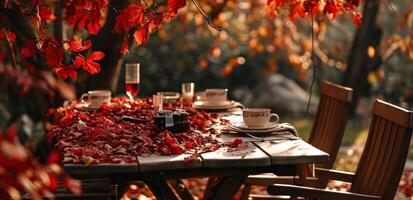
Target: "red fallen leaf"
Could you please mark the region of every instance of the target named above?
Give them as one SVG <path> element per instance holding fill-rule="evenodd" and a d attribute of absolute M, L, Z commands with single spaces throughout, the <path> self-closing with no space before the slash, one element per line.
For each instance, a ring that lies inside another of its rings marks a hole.
<path fill-rule="evenodd" d="M 149 35 L 148 26 L 148 24 L 145 24 L 135 31 L 134 36 L 135 40 L 138 45 L 142 45 L 146 43 L 148 39 Z"/>
<path fill-rule="evenodd" d="M 171 147 L 170 148 L 171 153 L 176 155 L 184 153 L 184 151 L 180 146 L 176 145 L 175 145 Z"/>
<path fill-rule="evenodd" d="M 233 142 L 234 145 L 238 146 L 242 144 L 243 144 L 243 140 L 240 138 L 235 138 Z"/>
<path fill-rule="evenodd" d="M 96 162 L 97 162 L 93 157 L 89 156 L 82 156 L 82 161 L 86 164 L 84 165 L 88 166 Z"/>
<path fill-rule="evenodd" d="M 175 144 L 175 140 L 173 138 L 169 137 L 168 137 L 164 139 L 164 141 L 167 145 L 171 146 Z"/>
<path fill-rule="evenodd" d="M 65 187 L 71 191 L 73 193 L 77 195 L 79 195 L 83 192 L 82 191 L 81 181 L 73 179 L 72 178 L 68 176 L 64 176 L 64 183 Z"/>
<path fill-rule="evenodd" d="M 184 145 L 186 147 L 184 148 L 191 149 L 193 148 L 193 143 L 190 141 L 185 141 Z"/>
<path fill-rule="evenodd" d="M 27 57 L 31 57 L 35 54 L 37 50 L 36 41 L 32 39 L 28 39 L 25 43 L 23 47 L 21 49 L 21 56 L 27 58 Z"/>
<path fill-rule="evenodd" d="M 92 46 L 90 45 L 92 45 L 90 40 L 87 40 L 82 43 L 82 41 L 80 40 L 74 40 L 69 42 L 69 49 L 72 51 L 77 53 L 88 49 Z"/>
<path fill-rule="evenodd" d="M 65 79 L 69 78 L 69 77 L 73 79 L 77 79 L 77 73 L 76 68 L 78 68 L 74 65 L 69 65 L 67 66 L 61 65 L 56 68 L 56 72 L 57 76 L 61 77 L 61 78 Z"/>
<path fill-rule="evenodd" d="M 182 8 L 186 6 L 186 0 L 168 0 L 168 5 L 170 10 L 168 11 L 174 14 L 176 14 L 178 10 L 178 9 Z"/>
<path fill-rule="evenodd" d="M 104 53 L 99 51 L 94 51 L 96 52 L 91 53 L 87 59 L 84 56 L 80 55 L 76 56 L 74 62 L 74 66 L 78 67 L 82 67 L 83 69 L 87 71 L 91 74 L 94 74 L 100 72 L 101 68 L 99 63 L 93 62 L 96 61 L 100 60 L 104 57 Z"/>
<path fill-rule="evenodd" d="M 4 55 L 1 51 L 0 53 L 0 62 L 3 62 L 4 60 Z"/>

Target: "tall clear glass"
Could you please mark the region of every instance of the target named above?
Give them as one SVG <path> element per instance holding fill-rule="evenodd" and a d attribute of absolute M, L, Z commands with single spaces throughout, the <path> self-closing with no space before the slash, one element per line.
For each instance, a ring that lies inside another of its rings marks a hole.
<path fill-rule="evenodd" d="M 186 83 L 182 83 L 182 100 L 184 104 L 187 104 L 192 103 L 194 95 L 195 89 L 195 84 L 193 82 L 190 82 Z"/>
<path fill-rule="evenodd" d="M 140 89 L 140 64 L 138 63 L 127 63 L 125 67 L 125 85 L 126 95 L 131 99 L 133 99 L 137 97 L 139 93 Z"/>

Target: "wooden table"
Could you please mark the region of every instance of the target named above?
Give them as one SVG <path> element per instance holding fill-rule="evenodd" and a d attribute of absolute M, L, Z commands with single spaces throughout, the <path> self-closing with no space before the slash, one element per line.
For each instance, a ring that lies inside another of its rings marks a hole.
<path fill-rule="evenodd" d="M 185 157 L 190 156 L 187 154 L 172 156 L 159 156 L 153 155 L 149 157 L 137 157 L 136 163 L 128 164 L 100 164 L 88 166 L 81 164 L 65 164 L 64 169 L 72 176 L 81 178 L 90 177 L 109 178 L 113 184 L 117 184 L 122 187 L 126 187 L 129 181 L 143 180 L 153 192 L 157 199 L 178 199 L 167 181 L 172 179 L 176 183 L 181 184 L 180 179 L 196 177 L 219 177 L 216 183 L 205 197 L 205 199 L 232 199 L 235 194 L 249 175 L 261 173 L 273 173 L 279 175 L 297 175 L 297 166 L 301 164 L 327 162 L 329 158 L 328 154 L 312 146 L 301 139 L 295 140 L 259 141 L 251 138 L 242 138 L 246 141 L 248 148 L 238 151 L 230 152 L 224 147 L 214 152 L 202 153 L 198 159 L 189 161 L 185 161 Z M 233 141 L 232 137 L 221 137 L 217 140 L 226 141 Z M 192 197 L 183 195 L 186 200 Z M 179 194 L 181 191 L 175 191 Z"/>
<path fill-rule="evenodd" d="M 224 148 L 215 152 L 203 153 L 200 158 L 189 162 L 183 160 L 187 155 L 138 157 L 138 162 L 131 164 L 102 164 L 87 166 L 79 164 L 68 164 L 64 165 L 65 170 L 72 176 L 81 178 L 90 177 L 98 177 L 111 179 L 112 183 L 125 187 L 128 181 L 143 180 L 150 188 L 154 193 L 158 199 L 177 199 L 171 189 L 165 180 L 176 180 L 195 177 L 209 177 L 214 176 L 221 177 L 218 182 L 207 195 L 205 199 L 231 199 L 244 182 L 248 175 L 263 173 L 274 173 L 278 175 L 296 175 L 296 169 L 298 164 L 328 162 L 328 154 L 319 150 L 302 140 L 290 140 L 273 144 L 270 142 L 248 142 L 250 148 L 245 152 L 227 152 Z"/>

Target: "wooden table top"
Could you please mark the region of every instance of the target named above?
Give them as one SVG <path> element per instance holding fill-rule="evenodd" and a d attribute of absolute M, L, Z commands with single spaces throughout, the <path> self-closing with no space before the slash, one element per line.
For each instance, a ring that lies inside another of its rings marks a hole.
<path fill-rule="evenodd" d="M 121 164 L 96 164 L 88 166 L 81 164 L 65 164 L 64 167 L 69 174 L 87 174 L 91 175 L 117 174 L 130 174 L 139 173 L 177 171 L 188 171 L 195 170 L 200 172 L 200 173 L 218 169 L 223 170 L 235 170 L 260 168 L 264 169 L 282 165 L 293 165 L 311 163 L 320 163 L 327 162 L 329 158 L 328 154 L 314 147 L 301 139 L 293 140 L 260 141 L 238 135 L 233 137 L 221 137 L 216 139 L 224 142 L 233 141 L 234 137 L 241 137 L 248 146 L 242 150 L 234 151 L 228 151 L 228 147 L 224 147 L 213 152 L 202 153 L 199 158 L 188 161 L 184 159 L 191 154 L 186 154 L 167 156 L 152 155 L 148 157 L 137 157 L 137 163 Z M 231 120 L 240 120 L 235 118 Z"/>

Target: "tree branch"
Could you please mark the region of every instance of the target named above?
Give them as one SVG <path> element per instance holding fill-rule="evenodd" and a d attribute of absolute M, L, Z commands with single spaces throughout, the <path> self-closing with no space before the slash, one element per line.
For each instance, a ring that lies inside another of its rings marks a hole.
<path fill-rule="evenodd" d="M 207 22 L 209 26 L 218 31 L 222 31 L 223 29 L 221 27 L 213 25 L 212 22 L 212 21 L 205 13 L 200 7 L 197 1 L 196 0 L 192 0 L 192 1 L 197 8 L 198 10 L 203 16 Z"/>
<path fill-rule="evenodd" d="M 56 18 L 53 25 L 54 27 L 54 35 L 57 40 L 57 41 L 61 42 L 63 39 L 63 31 L 62 22 L 63 18 L 61 4 L 61 0 L 56 0 L 55 5 L 55 9 L 54 11 Z"/>

